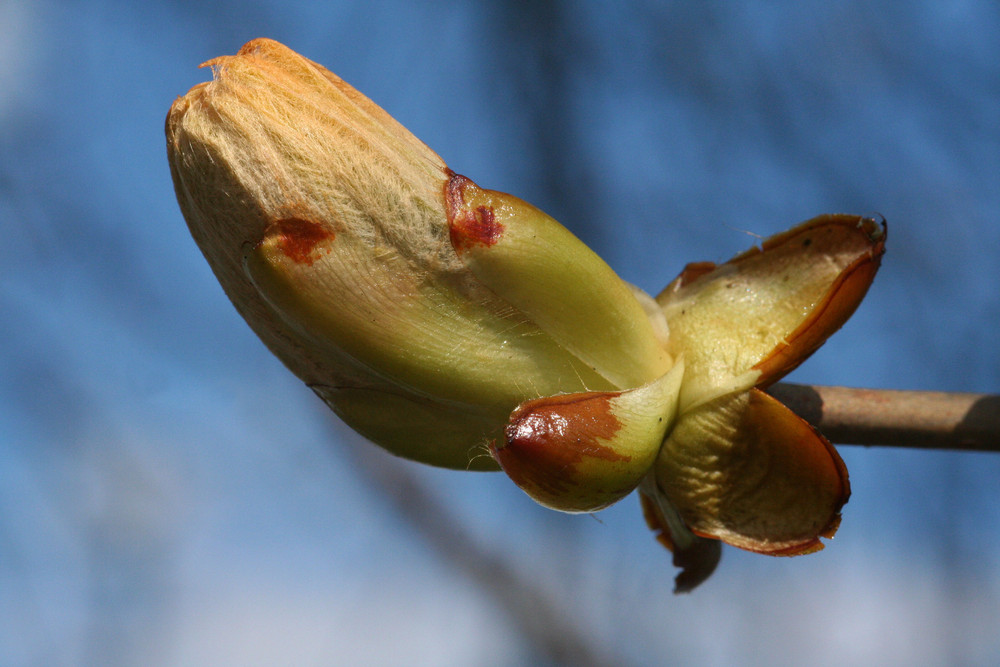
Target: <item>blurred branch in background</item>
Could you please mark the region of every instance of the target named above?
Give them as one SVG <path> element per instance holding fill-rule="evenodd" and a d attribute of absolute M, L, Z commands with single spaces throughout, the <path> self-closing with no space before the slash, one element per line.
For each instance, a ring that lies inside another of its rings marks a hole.
<path fill-rule="evenodd" d="M 529 651 L 535 654 L 535 664 L 583 667 L 613 664 L 617 661 L 600 647 L 599 638 L 576 618 L 580 618 L 568 604 L 555 598 L 541 582 L 514 568 L 516 560 L 503 557 L 502 553 L 479 545 L 474 537 L 463 529 L 462 521 L 409 470 L 410 463 L 386 453 L 374 445 L 347 443 L 343 450 L 364 478 L 405 522 L 420 534 L 441 559 L 463 573 L 505 613 Z"/>
<path fill-rule="evenodd" d="M 814 426 L 834 444 L 847 444 L 980 451 L 1000 451 L 1000 395 L 922 391 L 880 390 L 778 383 L 768 389 L 770 393 Z"/>

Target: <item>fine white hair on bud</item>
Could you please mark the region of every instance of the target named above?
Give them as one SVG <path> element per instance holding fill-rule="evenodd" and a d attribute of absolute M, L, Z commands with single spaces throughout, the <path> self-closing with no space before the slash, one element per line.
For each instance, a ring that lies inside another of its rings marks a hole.
<path fill-rule="evenodd" d="M 523 401 L 568 392 L 624 389 L 658 378 L 672 363 L 643 308 L 609 266 L 560 224 L 514 196 L 483 189 L 447 168 L 444 161 L 385 112 L 328 70 L 271 40 L 259 39 L 246 44 L 236 55 L 211 59 L 212 81 L 197 85 L 173 104 L 167 119 L 167 147 L 177 196 L 192 234 L 234 305 L 269 348 L 354 428 L 398 454 L 434 464 L 465 468 L 486 443 L 500 436 L 512 410 Z M 496 468 L 494 461 L 477 457 L 471 465 Z"/>

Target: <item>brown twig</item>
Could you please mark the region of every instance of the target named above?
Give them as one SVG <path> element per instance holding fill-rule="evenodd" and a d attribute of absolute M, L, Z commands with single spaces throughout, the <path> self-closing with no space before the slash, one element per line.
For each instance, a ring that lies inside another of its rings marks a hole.
<path fill-rule="evenodd" d="M 834 443 L 847 444 L 1000 452 L 1000 395 L 921 391 L 881 390 L 777 383 L 767 391 L 816 427 Z"/>

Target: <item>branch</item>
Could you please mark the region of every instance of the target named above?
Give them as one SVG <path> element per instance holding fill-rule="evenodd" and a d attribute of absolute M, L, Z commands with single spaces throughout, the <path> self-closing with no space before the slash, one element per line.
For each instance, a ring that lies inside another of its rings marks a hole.
<path fill-rule="evenodd" d="M 360 473 L 406 522 L 420 534 L 442 559 L 466 575 L 503 610 L 529 646 L 546 664 L 585 667 L 612 664 L 611 656 L 605 653 L 596 637 L 578 622 L 570 602 L 558 599 L 517 566 L 517 562 L 479 544 L 463 527 L 460 519 L 412 474 L 407 463 L 383 452 L 368 443 L 350 440 L 343 449 Z"/>
<path fill-rule="evenodd" d="M 821 431 L 832 442 L 846 444 L 1000 452 L 1000 395 L 919 391 L 884 390 L 777 383 L 767 391 Z"/>

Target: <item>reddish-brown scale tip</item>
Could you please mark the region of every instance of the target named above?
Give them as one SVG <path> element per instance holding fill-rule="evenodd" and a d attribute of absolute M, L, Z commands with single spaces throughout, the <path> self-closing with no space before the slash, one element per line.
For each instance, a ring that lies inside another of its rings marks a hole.
<path fill-rule="evenodd" d="M 538 399 L 525 403 L 514 412 L 505 431 L 505 441 L 491 447 L 491 453 L 511 479 L 537 501 L 545 505 L 566 511 L 591 511 L 598 506 L 606 506 L 634 488 L 635 480 L 627 479 L 627 484 L 613 475 L 608 479 L 606 466 L 626 464 L 633 458 L 618 452 L 602 443 L 612 439 L 622 426 L 611 410 L 610 399 L 615 395 L 595 392 Z M 597 498 L 593 506 L 579 507 L 581 499 L 588 501 Z"/>
<path fill-rule="evenodd" d="M 532 400 L 523 404 L 512 414 L 510 422 L 506 428 L 506 443 L 499 447 L 536 447 L 547 451 L 558 447 L 575 457 L 587 456 L 609 460 L 629 460 L 629 457 L 616 453 L 611 448 L 598 444 L 598 439 L 611 440 L 622 425 L 612 412 L 610 401 L 617 393 L 592 392 L 580 394 L 571 394 Z M 575 446 L 571 449 L 567 447 L 570 442 Z"/>
<path fill-rule="evenodd" d="M 495 221 L 493 207 L 480 206 L 472 211 L 465 210 L 450 222 L 450 236 L 451 242 L 456 251 L 461 252 L 477 245 L 488 247 L 496 244 L 501 239 L 505 227 L 500 223 Z"/>
<path fill-rule="evenodd" d="M 471 188 L 470 199 L 475 199 L 475 195 L 482 192 L 470 179 L 458 174 L 451 174 L 446 186 L 446 195 L 449 223 L 450 242 L 458 253 L 476 246 L 492 247 L 501 239 L 504 232 L 504 225 L 496 221 L 493 207 L 485 205 L 475 206 L 466 201 L 466 190 Z"/>
<path fill-rule="evenodd" d="M 278 247 L 288 258 L 297 263 L 311 265 L 320 257 L 315 248 L 320 244 L 334 238 L 334 234 L 318 223 L 300 218 L 286 218 L 272 223 L 265 234 L 265 238 L 277 238 Z"/>

